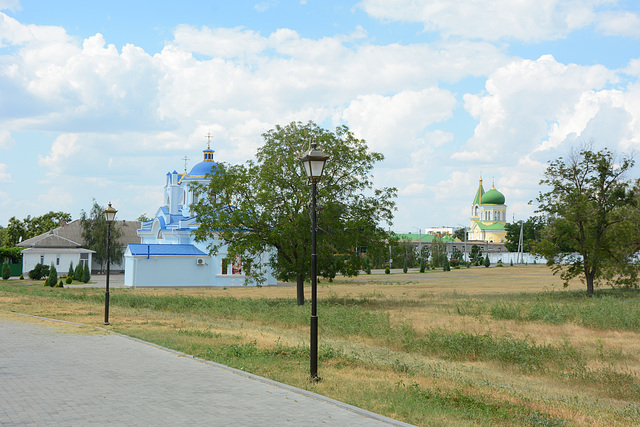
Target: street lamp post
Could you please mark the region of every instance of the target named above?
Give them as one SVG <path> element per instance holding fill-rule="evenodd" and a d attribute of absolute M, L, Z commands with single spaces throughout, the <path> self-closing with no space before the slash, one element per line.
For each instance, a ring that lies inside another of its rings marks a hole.
<path fill-rule="evenodd" d="M 312 233 L 311 286 L 311 292 L 312 306 L 310 322 L 310 378 L 313 382 L 321 380 L 317 373 L 318 353 L 318 328 L 317 305 L 317 244 L 316 240 L 317 222 L 317 208 L 316 204 L 317 194 L 317 183 L 321 177 L 325 163 L 329 156 L 316 148 L 316 144 L 312 143 L 310 148 L 300 159 L 304 166 L 306 174 L 312 185 L 312 207 L 311 211 L 312 221 L 312 225 L 311 229 Z"/>
<path fill-rule="evenodd" d="M 112 207 L 110 202 L 104 212 L 108 228 L 107 229 L 107 269 L 106 280 L 105 303 L 105 317 L 104 324 L 109 326 L 109 290 L 110 268 L 110 251 L 111 229 L 111 224 L 114 222 L 117 210 Z"/>

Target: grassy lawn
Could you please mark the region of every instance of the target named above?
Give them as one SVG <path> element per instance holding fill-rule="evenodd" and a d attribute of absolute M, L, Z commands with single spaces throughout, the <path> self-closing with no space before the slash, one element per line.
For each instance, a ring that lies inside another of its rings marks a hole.
<path fill-rule="evenodd" d="M 545 266 L 533 265 L 497 268 L 477 268 L 409 274 L 371 275 L 320 283 L 318 292 L 320 383 L 308 382 L 310 305 L 296 306 L 294 286 L 216 289 L 111 289 L 109 329 L 315 392 L 409 423 L 420 425 L 640 425 L 640 291 L 600 289 L 594 298 L 586 298 L 583 285 L 577 281 L 565 290 Z M 0 316 L 22 313 L 98 326 L 103 326 L 104 289 L 58 289 L 16 280 L 0 283 Z"/>

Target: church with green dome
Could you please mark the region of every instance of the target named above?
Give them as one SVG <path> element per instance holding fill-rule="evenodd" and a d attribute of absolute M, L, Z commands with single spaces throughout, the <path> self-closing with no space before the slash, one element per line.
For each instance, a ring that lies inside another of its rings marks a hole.
<path fill-rule="evenodd" d="M 505 227 L 507 215 L 507 208 L 504 195 L 496 189 L 494 184 L 488 192 L 484 191 L 482 177 L 479 181 L 479 186 L 472 204 L 471 211 L 471 226 L 468 237 L 469 240 L 479 241 L 483 241 L 491 243 L 504 243 L 506 238 L 506 232 Z"/>

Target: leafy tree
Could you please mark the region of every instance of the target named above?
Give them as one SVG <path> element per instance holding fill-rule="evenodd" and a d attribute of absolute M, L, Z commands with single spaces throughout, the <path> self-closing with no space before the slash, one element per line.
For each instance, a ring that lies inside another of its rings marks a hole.
<path fill-rule="evenodd" d="M 99 206 L 94 199 L 92 208 L 88 216 L 83 210 L 80 219 L 82 230 L 82 235 L 86 248 L 95 251 L 93 257 L 100 265 L 101 273 L 106 265 L 107 255 L 107 223 L 104 214 L 104 207 Z M 118 241 L 124 235 L 117 221 L 111 225 L 110 258 L 112 262 L 120 261 L 124 253 L 124 245 Z M 81 276 L 75 278 L 80 279 Z"/>
<path fill-rule="evenodd" d="M 541 240 L 542 234 L 545 224 L 544 218 L 540 216 L 533 216 L 522 222 L 523 232 L 523 252 L 531 252 L 535 244 Z M 505 228 L 507 232 L 506 238 L 504 244 L 508 251 L 513 252 L 517 252 L 520 236 L 521 223 L 518 222 L 513 224 L 505 223 Z"/>
<path fill-rule="evenodd" d="M 11 270 L 7 259 L 4 260 L 2 271 L 2 276 L 3 280 L 7 280 L 10 278 L 11 274 Z"/>
<path fill-rule="evenodd" d="M 455 267 L 456 266 L 460 265 L 464 260 L 463 259 L 463 253 L 458 248 L 454 248 L 451 255 L 450 264 Z"/>
<path fill-rule="evenodd" d="M 461 241 L 466 241 L 466 228 L 462 227 L 458 228 L 453 231 L 453 237 L 456 238 Z"/>
<path fill-rule="evenodd" d="M 470 253 L 470 258 L 471 262 L 475 265 L 482 259 L 482 253 L 481 249 L 478 245 L 474 244 L 471 248 Z"/>
<path fill-rule="evenodd" d="M 0 247 L 0 259 L 4 258 L 8 259 L 10 263 L 18 264 L 22 262 L 22 254 L 21 252 L 23 248 L 17 247 Z"/>
<path fill-rule="evenodd" d="M 595 286 L 604 280 L 613 286 L 637 286 L 637 266 L 633 264 L 633 256 L 639 250 L 638 205 L 638 188 L 624 177 L 633 166 L 635 161 L 630 157 L 619 158 L 607 149 L 594 152 L 586 145 L 577 150 L 571 151 L 567 159 L 561 158 L 550 162 L 540 183 L 550 188 L 548 192 L 540 193 L 537 199 L 539 212 L 548 216 L 548 223 L 544 231 L 544 240 L 536 246 L 536 252 L 544 256 L 555 274 L 559 272 L 566 287 L 571 279 L 579 276 L 586 285 L 588 296 L 593 295 Z"/>
<path fill-rule="evenodd" d="M 446 244 L 442 240 L 441 236 L 434 236 L 434 238 L 431 246 L 432 258 L 432 262 L 435 267 L 442 267 L 446 258 L 447 258 L 446 253 Z"/>
<path fill-rule="evenodd" d="M 384 159 L 382 154 L 369 151 L 365 141 L 355 137 L 346 126 L 340 126 L 332 133 L 311 122 L 306 124 L 292 123 L 284 127 L 278 126 L 263 134 L 264 144 L 258 149 L 256 160 L 238 165 L 218 164 L 219 169 L 206 187 L 197 187 L 203 195 L 193 207 L 201 225 L 194 235 L 199 242 L 215 238 L 219 241 L 210 246 L 211 253 L 217 253 L 223 245 L 228 245 L 228 253 L 241 255 L 255 261 L 249 279 L 258 282 L 263 281 L 266 264 L 276 269 L 279 279 L 297 281 L 298 304 L 304 303 L 303 282 L 310 277 L 311 250 L 310 187 L 299 158 L 312 140 L 330 156 L 318 186 L 318 271 L 321 276 L 331 277 L 336 268 L 344 274 L 355 274 L 361 267 L 361 257 L 353 255 L 358 247 L 366 246 L 369 254 L 383 248 L 387 234 L 380 224 L 385 222 L 391 224 L 396 188 L 374 188 L 371 173 L 375 163 Z M 341 257 L 346 261 L 336 264 L 335 257 Z M 262 255 L 268 255 L 268 262 L 261 262 Z"/>
<path fill-rule="evenodd" d="M 145 214 L 141 214 L 137 219 L 137 221 L 143 222 L 152 220 Z"/>
<path fill-rule="evenodd" d="M 55 212 L 51 211 L 41 216 L 35 217 L 28 216 L 23 220 L 18 220 L 15 216 L 10 218 L 5 234 L 3 244 L 6 246 L 13 246 L 22 241 L 49 231 L 60 226 L 62 221 L 71 221 L 71 215 L 64 212 Z"/>

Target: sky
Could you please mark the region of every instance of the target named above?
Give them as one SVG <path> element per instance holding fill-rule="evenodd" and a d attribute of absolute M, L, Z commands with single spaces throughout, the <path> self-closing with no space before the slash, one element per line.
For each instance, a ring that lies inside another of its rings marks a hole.
<path fill-rule="evenodd" d="M 485 192 L 493 186 L 505 195 L 509 221 L 525 219 L 534 214 L 542 176 L 549 162 L 587 143 L 597 150 L 607 148 L 622 155 L 633 155 L 640 147 L 640 3 L 636 0 L 315 0 L 220 1 L 0 0 L 0 225 L 7 226 L 8 220 L 63 210 L 77 220 L 82 210 L 89 212 L 94 200 L 105 207 L 111 201 L 120 219 L 134 220 L 143 214 L 152 217 L 161 203 L 166 172 L 187 169 L 201 161 L 209 132 L 215 160 L 235 164 L 251 159 L 262 142 L 261 134 L 279 125 L 311 120 L 328 129 L 344 124 L 386 158 L 374 166 L 375 185 L 398 188 L 397 209 L 392 230 L 409 233 L 436 226 L 468 227 L 471 204 L 482 176 Z M 640 177 L 638 166 L 629 177 Z"/>

